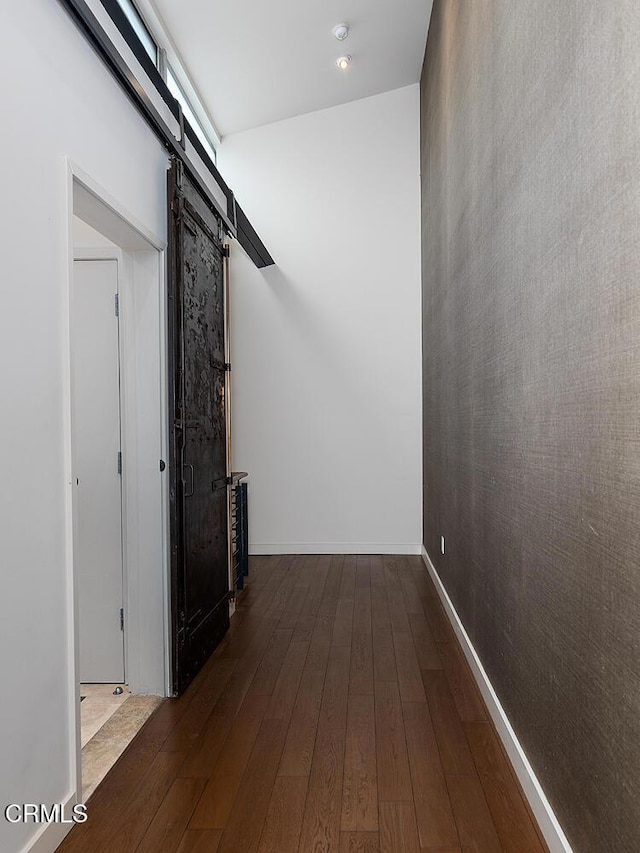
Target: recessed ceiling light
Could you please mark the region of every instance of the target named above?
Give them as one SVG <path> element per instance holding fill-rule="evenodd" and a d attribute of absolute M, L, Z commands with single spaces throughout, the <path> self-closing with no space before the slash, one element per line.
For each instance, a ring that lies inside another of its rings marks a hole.
<path fill-rule="evenodd" d="M 337 59 L 336 63 L 337 67 L 341 70 L 347 70 L 353 58 L 349 55 L 345 55 Z"/>
<path fill-rule="evenodd" d="M 344 40 L 348 37 L 349 33 L 349 27 L 346 23 L 342 23 L 335 26 L 333 30 L 333 34 L 336 39 L 340 41 Z"/>

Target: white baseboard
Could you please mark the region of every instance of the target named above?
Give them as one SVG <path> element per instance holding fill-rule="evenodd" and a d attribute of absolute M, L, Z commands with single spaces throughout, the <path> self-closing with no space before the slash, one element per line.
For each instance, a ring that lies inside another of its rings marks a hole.
<path fill-rule="evenodd" d="M 53 853 L 58 847 L 75 824 L 71 823 L 52 823 L 42 825 L 32 840 L 22 849 L 22 853 Z M 70 815 L 74 806 L 77 802 L 76 792 L 72 792 L 63 803 L 64 808 L 63 811 L 66 816 Z"/>
<path fill-rule="evenodd" d="M 421 547 L 421 552 L 428 571 L 435 585 L 448 617 L 459 640 L 496 728 L 543 835 L 552 853 L 572 853 L 569 843 L 555 815 L 486 673 L 479 657 L 424 546 Z"/>
<path fill-rule="evenodd" d="M 422 546 L 420 544 L 358 543 L 295 543 L 249 543 L 249 556 L 292 554 L 306 555 L 311 554 L 382 554 L 405 555 L 420 555 Z"/>

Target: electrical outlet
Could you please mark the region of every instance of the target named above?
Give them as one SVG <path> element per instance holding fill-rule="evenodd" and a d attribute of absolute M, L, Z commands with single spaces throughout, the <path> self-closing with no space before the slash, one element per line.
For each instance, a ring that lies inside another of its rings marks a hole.
<path fill-rule="evenodd" d="M 440 537 L 440 546 L 441 554 L 444 555 L 445 553 L 445 538 L 442 534 Z"/>

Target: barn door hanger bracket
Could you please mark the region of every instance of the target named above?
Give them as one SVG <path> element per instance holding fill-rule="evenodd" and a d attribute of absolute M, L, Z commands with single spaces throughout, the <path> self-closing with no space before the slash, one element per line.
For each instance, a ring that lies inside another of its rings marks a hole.
<path fill-rule="evenodd" d="M 180 146 L 183 150 L 186 150 L 186 140 L 185 131 L 184 114 L 180 103 L 176 101 L 178 112 L 179 135 L 178 142 Z"/>

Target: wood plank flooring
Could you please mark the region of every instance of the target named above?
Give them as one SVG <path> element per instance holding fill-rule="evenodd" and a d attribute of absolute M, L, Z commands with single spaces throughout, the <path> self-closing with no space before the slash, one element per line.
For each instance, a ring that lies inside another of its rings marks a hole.
<path fill-rule="evenodd" d="M 59 849 L 62 853 L 360 853 L 542 853 L 547 850 L 534 823 L 465 660 L 420 557 L 339 555 L 253 557 L 250 564 L 250 577 L 227 636 L 181 699 L 164 701 L 88 802 L 88 823 L 74 827 Z"/>

